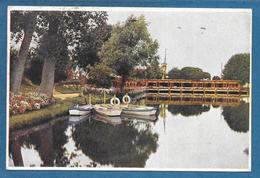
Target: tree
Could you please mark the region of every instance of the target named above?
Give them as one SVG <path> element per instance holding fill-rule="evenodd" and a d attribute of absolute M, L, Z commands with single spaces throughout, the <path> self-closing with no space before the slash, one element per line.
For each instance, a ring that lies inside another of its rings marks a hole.
<path fill-rule="evenodd" d="M 107 19 L 102 16 L 106 13 L 104 12 L 75 11 L 71 11 L 67 12 L 48 12 L 44 14 L 45 18 L 48 23 L 48 29 L 46 33 L 42 38 L 41 43 L 41 49 L 42 55 L 44 59 L 44 64 L 42 72 L 42 78 L 40 88 L 40 92 L 48 95 L 52 95 L 54 84 L 55 69 L 57 66 L 60 70 L 61 64 L 65 63 L 69 60 L 69 55 L 73 57 L 73 55 L 78 54 L 83 54 L 80 52 L 76 50 L 78 50 L 77 46 L 80 46 L 83 37 L 89 36 L 93 37 L 93 34 L 98 27 L 103 25 L 105 20 Z M 70 55 L 69 53 L 68 48 L 72 48 Z M 90 45 L 94 43 L 96 39 L 90 38 L 94 41 Z M 81 62 L 84 60 L 82 58 Z M 85 49 L 84 47 L 81 48 Z M 56 64 L 59 63 L 59 65 Z"/>
<path fill-rule="evenodd" d="M 249 83 L 250 75 L 250 54 L 248 53 L 244 53 L 240 54 L 237 54 L 232 56 L 227 63 L 224 68 L 223 75 L 223 79 L 232 80 L 240 80 L 240 82 L 242 85 L 246 83 Z"/>
<path fill-rule="evenodd" d="M 147 63 L 152 61 L 157 55 L 158 44 L 156 40 L 152 40 L 149 33 L 147 28 L 147 24 L 145 21 L 145 17 L 142 15 L 138 18 L 131 15 L 125 22 L 119 23 L 113 27 L 112 31 L 111 36 L 103 45 L 99 54 L 101 60 L 107 61 L 108 65 L 115 70 L 117 74 L 121 76 L 121 90 L 123 90 L 124 85 L 130 74 L 133 70 L 135 66 L 145 66 Z"/>
<path fill-rule="evenodd" d="M 80 67 L 85 69 L 88 65 L 92 66 L 97 63 L 101 61 L 98 55 L 98 52 L 101 48 L 104 42 L 110 37 L 112 29 L 112 26 L 107 24 L 107 13 L 105 12 L 101 12 L 95 16 L 91 17 L 96 19 L 96 25 L 93 21 L 92 24 L 94 27 L 83 28 L 79 27 L 78 33 L 75 36 L 77 40 L 73 43 L 77 46 L 73 49 L 72 56 L 72 57 L 74 64 Z M 86 18 L 83 16 L 79 16 L 80 19 L 78 19 L 79 23 L 86 23 Z M 93 19 L 89 18 L 88 20 L 90 21 Z"/>
<path fill-rule="evenodd" d="M 36 56 L 31 57 L 29 61 L 30 61 L 28 65 L 25 69 L 24 75 L 34 83 L 34 84 L 39 85 L 41 82 L 41 78 L 44 61 L 43 56 L 40 56 L 42 55 L 38 53 Z M 68 79 L 67 78 L 67 74 L 66 71 L 68 63 L 68 59 L 67 57 L 62 59 L 60 58 L 58 59 L 55 66 L 55 74 L 54 79 L 55 77 L 55 82 L 57 82 Z"/>
<path fill-rule="evenodd" d="M 107 88 L 111 87 L 112 83 L 111 77 L 112 71 L 113 70 L 109 67 L 103 62 L 96 64 L 92 67 L 91 68 L 89 74 L 90 77 L 88 81 L 89 81 L 89 83 L 97 85 L 95 86 L 97 87 L 102 87 Z"/>
<path fill-rule="evenodd" d="M 220 80 L 222 79 L 218 76 L 213 76 L 212 80 Z"/>
<path fill-rule="evenodd" d="M 160 68 L 158 59 L 154 58 L 150 63 L 149 65 L 148 63 L 145 73 L 145 78 L 148 79 L 161 79 L 162 77 L 162 73 L 161 68 Z"/>
<path fill-rule="evenodd" d="M 169 80 L 170 79 L 181 79 L 182 78 L 181 75 L 181 70 L 179 70 L 179 69 L 175 67 L 176 68 L 171 69 L 168 73 Z"/>
<path fill-rule="evenodd" d="M 13 69 L 15 66 L 14 67 L 14 62 L 18 60 L 18 51 L 15 49 L 11 47 L 10 52 L 10 72 L 12 75 Z"/>
<path fill-rule="evenodd" d="M 208 72 L 204 72 L 202 69 L 195 67 L 185 67 L 180 70 L 177 68 L 173 68 L 173 69 L 169 71 L 168 75 L 170 79 L 186 79 L 195 80 L 210 79 L 211 77 L 209 73 Z"/>
<path fill-rule="evenodd" d="M 39 92 L 42 93 L 52 96 L 54 84 L 55 74 L 55 66 L 57 61 L 60 60 L 64 61 L 68 60 L 68 45 L 66 40 L 63 35 L 64 29 L 62 29 L 61 21 L 62 15 L 60 12 L 51 12 L 46 15 L 46 18 L 49 24 L 48 31 L 43 36 L 40 42 L 39 54 L 44 60 L 44 65 L 43 65 L 41 81 Z"/>
<path fill-rule="evenodd" d="M 36 12 L 12 11 L 14 12 L 11 12 L 11 30 L 12 34 L 17 36 L 16 42 L 22 40 L 17 59 L 13 61 L 13 67 L 11 77 L 11 91 L 15 94 L 19 94 L 23 75 L 26 61 L 30 45 L 32 40 L 33 34 L 35 30 L 36 22 L 37 15 Z"/>

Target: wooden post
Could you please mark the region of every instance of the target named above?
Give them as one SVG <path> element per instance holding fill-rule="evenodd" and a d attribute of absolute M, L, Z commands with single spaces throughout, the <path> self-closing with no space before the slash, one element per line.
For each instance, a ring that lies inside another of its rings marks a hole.
<path fill-rule="evenodd" d="M 89 94 L 88 97 L 88 104 L 92 105 L 91 104 L 91 94 Z"/>
<path fill-rule="evenodd" d="M 106 94 L 104 89 L 103 94 L 103 104 L 107 103 L 106 102 Z"/>

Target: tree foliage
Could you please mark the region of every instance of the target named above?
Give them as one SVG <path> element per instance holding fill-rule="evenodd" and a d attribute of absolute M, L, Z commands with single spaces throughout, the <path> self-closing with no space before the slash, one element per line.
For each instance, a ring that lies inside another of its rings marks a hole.
<path fill-rule="evenodd" d="M 38 53 L 39 59 L 45 60 L 46 58 L 50 60 L 61 61 L 61 64 L 65 65 L 69 59 L 68 50 L 68 44 L 67 40 L 65 36 L 66 26 L 62 23 L 63 19 L 62 20 L 63 14 L 59 12 L 47 12 L 45 17 L 49 24 L 48 27 L 48 31 L 44 34 L 40 40 L 40 45 L 38 49 Z M 65 66 L 59 65 L 56 66 L 59 67 L 63 67 Z"/>
<path fill-rule="evenodd" d="M 169 71 L 168 75 L 170 79 L 188 79 L 195 80 L 210 79 L 211 77 L 211 76 L 208 72 L 204 72 L 202 69 L 195 67 L 185 67 L 181 69 L 175 68 L 173 68 L 173 69 Z"/>
<path fill-rule="evenodd" d="M 162 77 L 162 71 L 160 67 L 160 65 L 158 59 L 156 59 L 156 58 L 152 60 L 147 66 L 145 73 L 145 78 L 148 79 L 161 79 Z"/>
<path fill-rule="evenodd" d="M 66 21 L 68 24 L 71 34 L 73 34 L 68 37 L 70 40 L 71 45 L 75 47 L 72 50 L 72 57 L 74 64 L 80 67 L 85 68 L 89 65 L 93 65 L 101 60 L 100 59 L 97 53 L 101 48 L 104 42 L 111 36 L 112 26 L 107 24 L 107 12 L 102 11 L 100 12 L 74 12 L 68 12 L 68 17 L 67 15 Z"/>
<path fill-rule="evenodd" d="M 106 27 L 106 12 L 73 11 L 59 12 L 53 11 L 51 12 L 42 13 L 43 20 L 44 18 L 47 23 L 48 27 L 46 31 L 42 36 L 40 42 L 40 46 L 38 50 L 39 55 L 44 59 L 44 63 L 42 72 L 42 76 L 40 88 L 40 92 L 45 93 L 51 94 L 53 89 L 54 81 L 54 75 L 62 78 L 66 77 L 61 72 L 65 70 L 67 66 L 70 56 L 74 61 L 75 65 L 82 66 L 89 64 L 94 64 L 92 62 L 96 60 L 95 56 L 97 53 L 98 47 L 101 47 L 102 41 L 106 36 L 100 32 Z M 60 71 L 60 75 L 55 74 L 56 71 Z"/>
<path fill-rule="evenodd" d="M 130 77 L 132 78 L 139 79 L 161 79 L 162 77 L 162 71 L 160 67 L 160 65 L 158 59 L 154 58 L 156 59 L 151 60 L 151 62 L 147 63 L 145 67 L 139 66 L 135 67 L 133 71 L 130 73 Z"/>
<path fill-rule="evenodd" d="M 220 80 L 222 79 L 218 76 L 214 76 L 213 75 L 212 80 Z"/>
<path fill-rule="evenodd" d="M 224 68 L 223 75 L 223 79 L 234 80 L 240 80 L 241 85 L 242 84 L 249 83 L 250 77 L 250 54 L 248 53 L 243 53 L 241 54 L 237 54 L 232 56 L 227 63 Z"/>
<path fill-rule="evenodd" d="M 92 67 L 90 68 L 89 77 L 90 77 L 88 81 L 92 84 L 95 84 L 96 87 L 102 87 L 107 88 L 111 87 L 112 83 L 111 77 L 112 73 L 112 69 L 103 62 L 96 64 Z"/>
<path fill-rule="evenodd" d="M 148 63 L 152 61 L 157 55 L 158 44 L 157 41 L 151 38 L 147 28 L 147 24 L 144 16 L 134 17 L 132 14 L 125 22 L 119 23 L 113 27 L 112 31 L 111 36 L 104 44 L 101 49 L 99 55 L 102 60 L 107 61 L 108 65 L 112 67 L 116 72 L 116 73 L 122 77 L 121 87 L 123 87 L 125 82 L 134 68 L 134 67 L 139 65 L 144 66 Z"/>

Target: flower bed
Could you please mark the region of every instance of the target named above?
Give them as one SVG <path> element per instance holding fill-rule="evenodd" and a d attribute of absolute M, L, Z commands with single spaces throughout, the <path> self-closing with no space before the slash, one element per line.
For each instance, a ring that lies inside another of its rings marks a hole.
<path fill-rule="evenodd" d="M 44 94 L 33 93 L 29 92 L 29 93 L 19 95 L 15 95 L 12 93 L 10 93 L 9 102 L 9 111 L 10 115 L 13 115 L 25 113 L 27 111 L 37 110 L 41 108 L 49 105 L 55 103 L 55 99 Z"/>

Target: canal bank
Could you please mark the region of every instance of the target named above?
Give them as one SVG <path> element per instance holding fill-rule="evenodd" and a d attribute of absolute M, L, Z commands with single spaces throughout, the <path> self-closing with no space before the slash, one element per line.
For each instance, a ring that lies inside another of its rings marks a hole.
<path fill-rule="evenodd" d="M 20 129 L 26 127 L 35 125 L 52 120 L 53 118 L 65 115 L 67 115 L 68 109 L 77 103 L 82 103 L 83 105 L 83 101 L 84 101 L 82 97 L 76 96 L 78 97 L 73 97 L 64 99 L 56 98 L 56 103 L 37 110 L 32 111 L 21 114 L 15 115 L 10 117 L 9 124 L 9 129 L 12 130 Z"/>
<path fill-rule="evenodd" d="M 62 116 L 68 115 L 68 109 L 77 104 L 82 105 L 83 105 L 90 102 L 93 104 L 107 103 L 109 102 L 112 95 L 106 95 L 104 98 L 103 94 L 86 94 L 86 93 L 82 95 L 81 93 L 66 93 L 66 94 L 56 91 L 54 91 L 54 95 L 53 95 L 56 101 L 55 103 L 45 107 L 38 110 L 29 111 L 22 114 L 18 114 L 16 115 L 10 116 L 9 123 L 9 128 L 11 131 L 33 126 L 47 122 L 54 119 L 55 118 Z M 140 98 L 141 94 L 139 93 L 131 93 L 130 95 L 132 99 L 132 102 L 136 102 Z M 124 96 L 121 92 L 121 94 L 117 94 L 120 99 Z"/>

